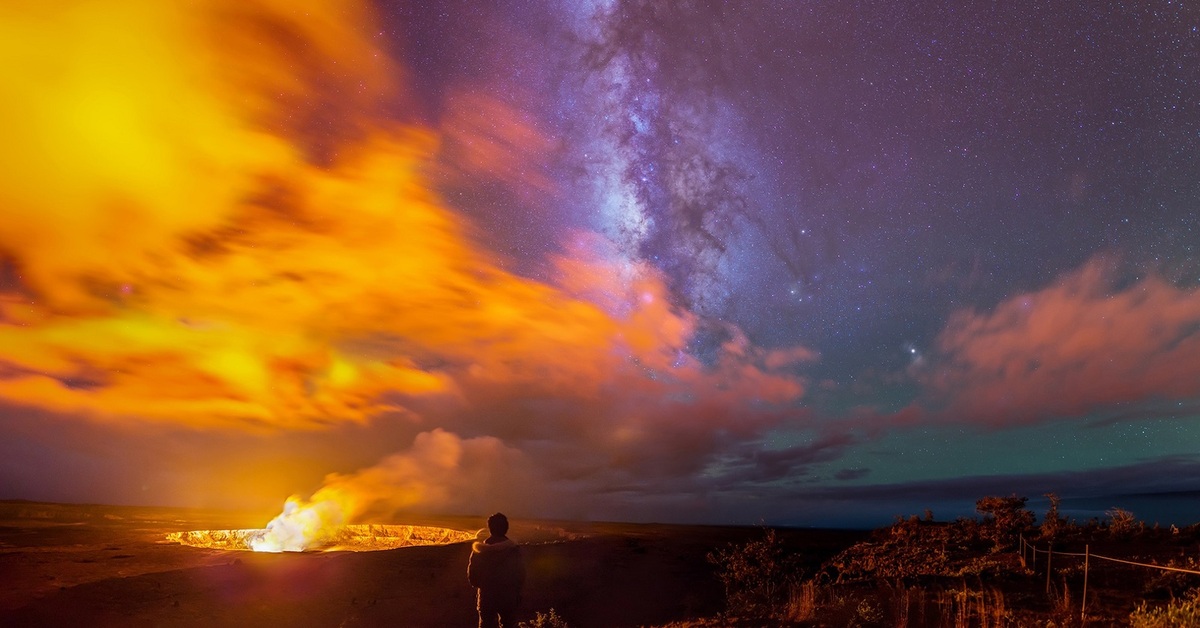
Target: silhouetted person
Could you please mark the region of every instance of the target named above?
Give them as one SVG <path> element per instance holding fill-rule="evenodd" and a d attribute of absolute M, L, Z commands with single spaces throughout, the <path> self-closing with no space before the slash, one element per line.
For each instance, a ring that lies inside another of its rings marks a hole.
<path fill-rule="evenodd" d="M 467 570 L 469 583 L 477 589 L 477 604 L 480 628 L 516 628 L 515 614 L 520 603 L 521 591 L 525 575 L 524 565 L 519 546 L 506 536 L 510 525 L 505 515 L 497 512 L 488 518 L 487 523 L 490 535 L 486 540 L 474 542 Z"/>

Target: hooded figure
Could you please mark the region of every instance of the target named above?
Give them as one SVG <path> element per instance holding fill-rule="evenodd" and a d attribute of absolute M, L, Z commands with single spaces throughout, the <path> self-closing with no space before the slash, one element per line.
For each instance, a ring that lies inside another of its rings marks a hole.
<path fill-rule="evenodd" d="M 470 584 L 477 589 L 477 604 L 480 628 L 516 628 L 515 615 L 520 602 L 521 590 L 525 575 L 524 566 L 519 546 L 506 536 L 509 527 L 507 518 L 501 512 L 490 516 L 487 522 L 491 536 L 483 541 L 476 541 L 472 547 L 467 573 Z"/>

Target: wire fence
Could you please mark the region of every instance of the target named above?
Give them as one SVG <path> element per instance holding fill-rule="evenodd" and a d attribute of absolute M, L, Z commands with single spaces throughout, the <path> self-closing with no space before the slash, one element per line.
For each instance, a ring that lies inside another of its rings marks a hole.
<path fill-rule="evenodd" d="M 1026 540 L 1023 535 L 1019 538 L 1022 565 L 1029 565 L 1036 572 L 1039 553 L 1045 555 L 1046 575 L 1046 589 L 1049 594 L 1051 586 L 1052 564 L 1055 557 L 1071 557 L 1084 559 L 1083 587 L 1080 608 L 1081 619 L 1086 619 L 1086 613 L 1088 589 L 1088 580 L 1091 560 L 1095 559 L 1145 568 L 1196 575 L 1200 575 L 1200 570 L 1195 570 L 1135 561 L 1091 553 L 1089 545 L 1085 545 L 1084 553 L 1074 552 L 1054 551 L 1052 543 L 1045 549 L 1038 548 Z M 1027 563 L 1027 555 L 1031 561 Z"/>

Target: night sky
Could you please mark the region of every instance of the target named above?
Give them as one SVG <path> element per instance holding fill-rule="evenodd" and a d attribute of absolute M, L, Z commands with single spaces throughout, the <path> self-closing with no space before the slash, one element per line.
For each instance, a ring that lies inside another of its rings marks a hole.
<path fill-rule="evenodd" d="M 10 123 L 0 168 L 0 498 L 275 510 L 288 495 L 336 501 L 350 520 L 399 520 L 408 512 L 680 522 L 871 526 L 930 508 L 939 519 L 968 514 L 984 494 L 1058 495 L 1080 520 L 1122 505 L 1147 521 L 1190 523 L 1200 518 L 1200 4 L 1185 2 L 553 2 L 284 2 L 76 2 L 0 8 L 0 111 Z"/>

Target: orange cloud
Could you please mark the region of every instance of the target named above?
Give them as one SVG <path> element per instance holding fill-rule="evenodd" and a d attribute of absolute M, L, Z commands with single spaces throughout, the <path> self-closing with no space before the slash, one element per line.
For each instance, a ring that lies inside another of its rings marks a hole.
<path fill-rule="evenodd" d="M 447 111 L 439 126 L 443 138 L 438 158 L 442 165 L 440 176 L 448 185 L 469 184 L 472 180 L 485 179 L 500 183 L 523 197 L 551 197 L 558 191 L 547 173 L 550 159 L 558 147 L 549 134 L 541 130 L 530 114 L 495 98 L 466 90 L 459 90 L 448 98 Z"/>
<path fill-rule="evenodd" d="M 695 472 L 729 439 L 748 438 L 784 417 L 805 388 L 789 368 L 816 357 L 805 348 L 760 349 L 731 326 L 715 360 L 703 364 L 687 351 L 699 319 L 674 304 L 661 276 L 650 266 L 622 260 L 602 238 L 581 232 L 552 263 L 553 281 L 536 281 L 511 273 L 471 238 L 471 228 L 428 183 L 447 164 L 510 186 L 552 195 L 537 154 L 549 145 L 534 124 L 507 106 L 464 94 L 441 135 L 380 115 L 401 100 L 394 67 L 373 43 L 370 10 L 342 2 L 231 1 L 106 3 L 76 1 L 0 7 L 0 60 L 15 70 L 0 77 L 0 113 L 17 123 L 0 153 L 0 257 L 12 282 L 0 285 L 0 402 L 137 429 L 147 423 L 215 432 L 274 434 L 355 426 L 370 435 L 381 417 L 404 417 L 394 436 L 414 439 L 409 449 L 353 473 L 330 476 L 320 500 L 334 491 L 352 513 L 401 508 L 468 508 L 500 494 L 517 501 L 523 494 L 482 489 L 491 477 L 522 477 L 543 496 L 565 481 L 607 487 Z M 198 480 L 233 481 L 229 471 Z"/>
<path fill-rule="evenodd" d="M 0 60 L 7 69 L 0 81 L 0 112 L 11 124 L 0 156 L 0 202 L 6 210 L 0 225 L 0 247 L 17 259 L 24 284 L 56 310 L 104 310 L 103 298 L 139 268 L 156 264 L 163 245 L 181 236 L 222 228 L 237 213 L 241 202 L 262 188 L 261 178 L 288 172 L 305 156 L 296 103 L 319 98 L 325 86 L 371 89 L 371 99 L 383 92 L 387 74 L 375 51 L 357 34 L 368 16 L 339 2 L 306 2 L 303 13 L 284 2 L 246 3 L 218 0 L 188 3 L 74 1 L 47 3 L 9 3 L 0 9 Z M 343 101 L 363 105 L 353 90 L 338 89 Z M 309 49 L 305 61 L 293 56 Z"/>
<path fill-rule="evenodd" d="M 413 354 L 473 364 L 484 372 L 525 367 L 511 356 L 541 351 L 557 340 L 592 347 L 603 343 L 605 317 L 590 304 L 564 299 L 550 288 L 501 272 L 463 236 L 462 222 L 442 205 L 418 173 L 437 146 L 431 134 L 372 118 L 371 102 L 387 94 L 386 62 L 366 35 L 366 12 L 338 3 L 308 3 L 302 13 L 287 3 L 206 2 L 182 7 L 149 2 L 116 5 L 82 2 L 7 8 L 3 54 L 17 72 L 6 74 L 0 93 L 7 118 L 25 122 L 0 154 L 6 219 L 0 225 L 0 247 L 17 266 L 21 284 L 4 299 L 0 355 L 13 375 L 0 382 L 0 397 L 19 403 L 101 416 L 134 416 L 202 425 L 218 422 L 291 427 L 364 419 L 388 408 L 374 401 L 383 390 L 411 394 L 446 393 L 453 385 L 444 373 L 415 365 Z M 331 88 L 337 97 L 332 120 L 312 120 L 305 103 L 324 100 Z M 339 142 L 328 151 L 314 145 L 316 137 Z M 563 330 L 542 335 L 534 324 Z M 146 38 L 125 36 L 134 25 Z"/>
<path fill-rule="evenodd" d="M 924 380 L 939 398 L 946 400 L 945 416 L 994 424 L 1027 422 L 1054 417 L 1078 416 L 1105 405 L 1154 399 L 1183 399 L 1200 394 L 1200 289 L 1179 288 L 1153 274 L 1127 286 L 1118 285 L 1111 264 L 1096 258 L 1044 290 L 1011 297 L 990 312 L 964 311 L 956 313 L 938 339 L 938 348 L 945 361 Z"/>
<path fill-rule="evenodd" d="M 468 93 L 460 94 L 441 135 L 381 116 L 402 98 L 393 78 L 400 74 L 372 42 L 370 10 L 348 3 L 208 0 L 192 4 L 74 2 L 0 7 L 0 61 L 14 70 L 0 77 L 0 113 L 17 123 L 0 153 L 0 331 L 0 404 L 29 408 L 26 440 L 62 439 L 61 447 L 86 446 L 98 430 L 130 442 L 185 448 L 201 429 L 213 445 L 171 464 L 147 497 L 185 503 L 246 502 L 247 493 L 309 483 L 315 467 L 360 470 L 329 474 L 302 511 L 328 523 L 391 516 L 405 510 L 478 512 L 489 508 L 548 513 L 546 503 L 584 510 L 631 485 L 675 482 L 701 470 L 729 441 L 749 438 L 786 416 L 804 385 L 789 369 L 816 356 L 804 348 L 760 349 L 732 326 L 716 360 L 704 365 L 687 351 L 699 319 L 674 304 L 661 276 L 650 266 L 621 260 L 602 238 L 581 232 L 552 263 L 551 283 L 515 276 L 470 237 L 472 228 L 433 190 L 429 178 L 482 177 L 529 194 L 554 195 L 541 157 L 551 145 L 518 110 Z M 63 420 L 89 418 L 88 429 L 50 436 L 37 433 L 46 410 Z M 385 434 L 409 446 L 376 462 L 379 446 L 361 442 Z M 324 429 L 332 443 L 315 444 L 298 434 Z"/>

